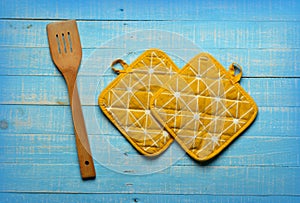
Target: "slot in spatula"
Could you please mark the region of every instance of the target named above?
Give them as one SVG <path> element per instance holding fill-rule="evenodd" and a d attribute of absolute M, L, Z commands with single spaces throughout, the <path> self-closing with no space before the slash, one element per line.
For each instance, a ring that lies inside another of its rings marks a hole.
<path fill-rule="evenodd" d="M 89 143 L 83 115 L 82 111 L 76 83 L 76 79 L 82 55 L 82 50 L 77 25 L 75 20 L 66 21 L 48 24 L 47 27 L 48 40 L 50 49 L 51 56 L 53 61 L 62 74 L 66 82 L 68 89 L 70 104 L 72 111 L 72 115 L 74 127 L 76 142 L 79 163 L 80 167 L 81 177 L 84 179 L 88 179 L 95 178 L 96 176 L 94 165 Z"/>

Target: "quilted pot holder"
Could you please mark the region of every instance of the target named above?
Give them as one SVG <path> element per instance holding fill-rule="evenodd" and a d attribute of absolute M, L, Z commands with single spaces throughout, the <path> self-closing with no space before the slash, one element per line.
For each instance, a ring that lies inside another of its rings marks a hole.
<path fill-rule="evenodd" d="M 214 57 L 206 53 L 200 53 L 182 68 L 178 74 L 173 75 L 166 85 L 154 94 L 151 101 L 151 111 L 153 114 L 165 128 L 191 157 L 197 160 L 202 161 L 210 159 L 218 154 L 227 146 L 253 122 L 257 114 L 258 109 L 254 101 L 243 89 L 238 83 L 241 77 L 242 73 L 241 67 L 236 64 L 232 64 L 227 72 L 223 67 Z M 235 74 L 238 70 L 239 74 Z"/>
<path fill-rule="evenodd" d="M 115 61 L 112 66 L 117 63 L 121 64 L 125 70 L 117 70 L 113 68 L 119 74 L 117 78 L 110 83 L 107 88 L 105 88 L 98 98 L 98 103 L 103 112 L 125 137 L 138 151 L 144 155 L 152 156 L 157 155 L 164 151 L 172 142 L 173 138 L 153 116 L 150 110 L 150 102 L 152 95 L 164 85 L 166 81 L 170 79 L 175 73 L 179 71 L 177 67 L 165 53 L 157 49 L 152 49 L 146 51 L 135 60 L 132 64 L 128 65 L 122 60 Z"/>

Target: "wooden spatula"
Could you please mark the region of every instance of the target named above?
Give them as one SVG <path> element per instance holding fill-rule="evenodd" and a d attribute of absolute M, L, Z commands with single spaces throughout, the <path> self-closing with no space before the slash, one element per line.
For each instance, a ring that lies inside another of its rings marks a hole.
<path fill-rule="evenodd" d="M 95 178 L 96 176 L 95 170 L 85 125 L 79 97 L 76 83 L 76 79 L 80 63 L 81 62 L 82 52 L 80 40 L 76 22 L 75 20 L 53 23 L 47 25 L 48 40 L 50 49 L 51 56 L 53 61 L 62 74 L 67 84 L 68 88 L 69 98 L 72 111 L 72 115 L 74 127 L 76 142 L 81 175 L 82 179 L 88 179 Z"/>

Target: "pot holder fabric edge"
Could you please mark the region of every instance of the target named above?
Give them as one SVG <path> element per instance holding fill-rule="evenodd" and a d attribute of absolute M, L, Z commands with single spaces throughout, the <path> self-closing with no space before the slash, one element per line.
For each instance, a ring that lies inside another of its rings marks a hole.
<path fill-rule="evenodd" d="M 255 102 L 243 88 L 238 83 L 242 75 L 241 67 L 236 64 L 232 64 L 227 71 L 214 57 L 207 53 L 201 53 L 196 56 L 168 81 L 167 85 L 156 92 L 151 101 L 151 113 L 164 125 L 166 129 L 189 155 L 196 160 L 201 161 L 209 160 L 218 154 L 239 136 L 254 120 L 257 114 L 258 110 Z M 241 72 L 234 75 L 237 69 Z"/>
<path fill-rule="evenodd" d="M 173 141 L 173 137 L 169 134 L 151 113 L 150 108 L 150 100 L 152 96 L 168 79 L 180 70 L 164 52 L 158 49 L 149 49 L 140 55 L 135 61 L 128 65 L 123 60 L 117 60 L 113 63 L 119 63 L 123 66 L 124 70 L 117 70 L 113 68 L 113 70 L 119 74 L 102 92 L 98 98 L 98 103 L 101 109 L 107 117 L 131 144 L 132 146 L 142 154 L 148 156 L 155 156 L 166 150 Z"/>

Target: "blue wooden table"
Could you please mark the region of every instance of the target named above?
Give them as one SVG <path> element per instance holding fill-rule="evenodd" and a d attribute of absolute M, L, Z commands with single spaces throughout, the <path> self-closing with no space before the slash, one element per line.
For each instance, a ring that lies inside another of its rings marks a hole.
<path fill-rule="evenodd" d="M 296 0 L 266 1 L 164 1 L 160 0 L 144 1 L 20 1 L 9 0 L 0 2 L 0 181 L 0 202 L 256 202 L 300 202 L 300 196 L 300 23 L 300 2 Z M 103 116 L 97 105 L 97 94 L 116 76 L 106 70 L 106 64 L 116 57 L 123 56 L 129 61 L 137 55 L 130 56 L 128 50 L 149 47 L 154 45 L 171 53 L 180 53 L 187 57 L 199 50 L 210 52 L 227 68 L 231 62 L 238 62 L 244 69 L 241 84 L 257 103 L 260 112 L 253 125 L 222 153 L 215 159 L 208 163 L 202 164 L 195 161 L 183 153 L 177 158 L 164 156 L 162 160 L 146 160 L 142 158 L 128 159 L 139 155 Z M 92 143 L 97 175 L 96 180 L 82 181 L 80 177 L 67 90 L 63 79 L 51 60 L 45 27 L 48 23 L 64 19 L 77 19 L 83 50 L 83 58 L 77 81 L 89 136 Z M 177 36 L 180 40 L 165 35 L 135 38 L 133 32 L 147 32 L 148 29 Z M 116 148 L 123 153 L 122 157 L 115 154 Z M 124 35 L 130 41 L 124 42 Z M 186 42 L 190 42 L 193 46 L 187 46 Z"/>

